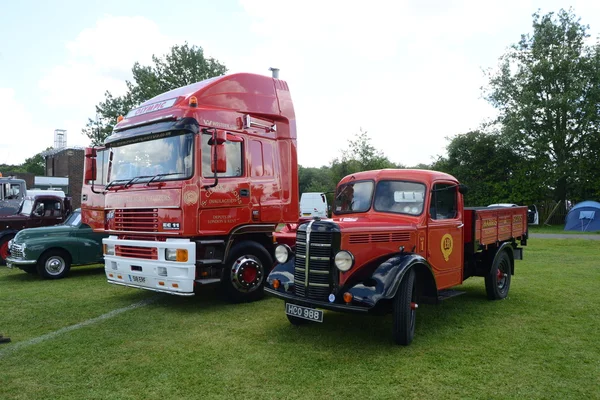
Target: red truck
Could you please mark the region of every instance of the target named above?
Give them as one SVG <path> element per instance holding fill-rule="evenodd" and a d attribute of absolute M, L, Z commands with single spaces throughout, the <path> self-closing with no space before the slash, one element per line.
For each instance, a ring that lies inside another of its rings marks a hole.
<path fill-rule="evenodd" d="M 285 81 L 272 77 L 241 73 L 213 78 L 164 93 L 144 103 L 119 120 L 112 135 L 105 140 L 103 151 L 87 150 L 82 210 L 85 220 L 97 231 L 109 233 L 109 238 L 103 240 L 106 276 L 109 283 L 185 296 L 193 295 L 199 285 L 221 283 L 232 300 L 252 300 L 262 296 L 265 279 L 273 264 L 273 233 L 279 224 L 297 222 L 299 213 L 295 114 L 288 86 Z"/>
<path fill-rule="evenodd" d="M 488 299 L 502 299 L 507 296 L 514 271 L 514 259 L 522 259 L 522 246 L 527 244 L 527 207 L 499 208 L 464 208 L 462 199 L 467 188 L 450 175 L 436 171 L 387 169 L 356 173 L 343 178 L 337 186 L 332 219 L 315 219 L 297 226 L 295 251 L 287 244 L 279 244 L 275 250 L 277 264 L 267 278 L 266 292 L 286 301 L 286 316 L 291 323 L 297 325 L 311 321 L 323 322 L 324 310 L 364 313 L 393 313 L 393 338 L 397 344 L 409 345 L 414 337 L 416 311 L 419 303 L 434 303 L 461 293 L 451 289 L 473 276 L 484 277 Z M 289 241 L 290 232 L 284 232 L 281 239 Z"/>

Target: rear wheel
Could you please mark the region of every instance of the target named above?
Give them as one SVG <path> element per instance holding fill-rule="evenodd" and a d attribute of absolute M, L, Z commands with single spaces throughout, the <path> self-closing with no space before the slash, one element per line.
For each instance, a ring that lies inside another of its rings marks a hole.
<path fill-rule="evenodd" d="M 69 272 L 71 264 L 69 254 L 61 250 L 49 250 L 40 257 L 37 264 L 37 270 L 40 276 L 45 279 L 60 279 L 65 277 Z"/>
<path fill-rule="evenodd" d="M 264 296 L 264 285 L 267 274 L 273 263 L 272 258 L 264 247 L 254 242 L 246 241 L 234 245 L 225 264 L 225 268 L 223 272 L 222 283 L 229 299 L 234 302 L 251 301 L 258 300 Z"/>
<path fill-rule="evenodd" d="M 416 308 L 418 307 L 416 302 L 415 277 L 415 272 L 412 267 L 403 277 L 393 302 L 393 338 L 396 343 L 402 345 L 409 345 L 412 341 L 414 337 L 416 317 Z"/>
<path fill-rule="evenodd" d="M 6 265 L 6 258 L 8 257 L 9 253 L 9 249 L 8 242 L 15 236 L 4 236 L 4 237 L 0 239 L 0 265 Z"/>
<path fill-rule="evenodd" d="M 507 252 L 503 251 L 496 256 L 488 274 L 486 275 L 485 280 L 486 292 L 489 300 L 494 300 L 505 299 L 509 290 L 511 281 L 512 261 Z"/>

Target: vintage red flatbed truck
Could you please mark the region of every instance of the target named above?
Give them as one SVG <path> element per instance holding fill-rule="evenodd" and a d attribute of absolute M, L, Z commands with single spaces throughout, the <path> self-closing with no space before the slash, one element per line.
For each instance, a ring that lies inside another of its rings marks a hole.
<path fill-rule="evenodd" d="M 287 317 L 291 323 L 297 325 L 311 321 L 322 322 L 324 310 L 366 313 L 393 313 L 393 336 L 396 344 L 409 345 L 414 337 L 416 309 L 419 303 L 434 303 L 461 293 L 451 289 L 473 276 L 484 277 L 488 299 L 502 299 L 507 296 L 514 271 L 514 259 L 522 259 L 522 246 L 527 244 L 527 207 L 497 208 L 464 208 L 462 199 L 467 188 L 450 175 L 436 171 L 387 169 L 356 173 L 343 178 L 337 186 L 332 219 L 314 219 L 297 226 L 295 249 L 286 244 L 278 245 L 275 250 L 277 264 L 267 278 L 266 292 L 285 300 Z M 289 232 L 283 237 L 289 241 Z"/>

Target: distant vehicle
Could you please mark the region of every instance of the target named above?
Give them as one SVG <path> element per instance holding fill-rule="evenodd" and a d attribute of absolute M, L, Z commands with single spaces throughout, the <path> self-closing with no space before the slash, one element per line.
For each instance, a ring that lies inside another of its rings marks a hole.
<path fill-rule="evenodd" d="M 48 227 L 32 228 L 21 230 L 10 242 L 10 254 L 6 261 L 9 268 L 17 267 L 28 273 L 37 274 L 46 279 L 59 279 L 64 277 L 69 273 L 71 265 L 81 265 L 97 263 L 103 263 L 102 244 L 102 239 L 109 236 L 105 234 L 94 233 L 89 225 L 82 222 L 81 215 L 81 209 L 77 209 L 69 216 L 63 224 Z"/>
<path fill-rule="evenodd" d="M 63 223 L 72 210 L 70 197 L 64 197 L 53 195 L 48 195 L 46 190 L 43 195 L 25 196 L 17 212 L 13 215 L 4 215 L 0 216 L 0 265 L 4 265 L 6 259 L 9 253 L 9 242 L 21 229 L 49 226 Z"/>
<path fill-rule="evenodd" d="M 324 193 L 314 192 L 306 192 L 301 195 L 300 206 L 300 217 L 313 217 L 328 218 L 328 206 L 326 197 Z"/>
<path fill-rule="evenodd" d="M 539 225 L 539 214 L 536 206 L 534 205 L 529 205 L 528 208 L 528 214 L 527 218 L 528 222 L 528 225 Z M 497 204 L 492 204 L 487 207 L 518 207 L 518 205 L 517 204 L 509 203 L 495 203 Z"/>
<path fill-rule="evenodd" d="M 0 177 L 0 216 L 9 215 L 13 215 L 17 213 L 25 195 L 26 195 L 26 184 L 24 180 L 11 177 Z"/>

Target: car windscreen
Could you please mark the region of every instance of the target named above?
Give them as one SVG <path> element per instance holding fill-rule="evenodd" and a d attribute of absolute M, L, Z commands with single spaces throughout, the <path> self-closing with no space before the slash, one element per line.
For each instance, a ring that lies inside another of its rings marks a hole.
<path fill-rule="evenodd" d="M 81 220 L 81 214 L 80 212 L 77 212 L 73 213 L 65 220 L 64 225 L 73 226 L 77 226 L 80 224 Z"/>

